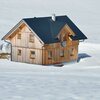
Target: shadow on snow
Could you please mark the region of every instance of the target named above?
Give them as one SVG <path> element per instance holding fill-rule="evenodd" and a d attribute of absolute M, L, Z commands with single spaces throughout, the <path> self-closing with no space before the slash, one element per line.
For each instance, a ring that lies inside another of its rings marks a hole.
<path fill-rule="evenodd" d="M 77 62 L 78 63 L 79 63 L 81 59 L 85 59 L 86 58 L 91 57 L 91 56 L 85 53 L 82 53 L 78 54 L 78 60 L 76 62 L 76 60 L 68 62 L 65 62 L 58 64 L 53 65 L 56 67 L 63 67 L 64 65 L 73 64 Z"/>
<path fill-rule="evenodd" d="M 91 57 L 91 56 L 85 53 L 80 53 L 79 55 L 78 53 L 78 58 L 77 62 L 80 62 L 81 59 L 85 59 L 86 58 Z"/>

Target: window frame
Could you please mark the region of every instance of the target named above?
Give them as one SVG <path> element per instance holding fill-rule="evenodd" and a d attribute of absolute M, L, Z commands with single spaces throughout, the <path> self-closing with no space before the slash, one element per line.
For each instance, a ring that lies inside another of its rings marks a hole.
<path fill-rule="evenodd" d="M 74 48 L 71 48 L 70 51 L 70 55 L 72 58 L 75 54 L 74 53 Z"/>
<path fill-rule="evenodd" d="M 66 37 L 68 37 L 66 35 L 68 34 L 65 32 L 61 34 L 60 37 L 61 41 L 67 41 Z"/>
<path fill-rule="evenodd" d="M 36 55 L 35 51 L 32 51 L 31 49 L 30 53 L 30 57 L 31 59 L 35 59 Z M 34 52 L 33 54 L 31 53 Z"/>
<path fill-rule="evenodd" d="M 60 57 L 64 57 L 64 50 L 60 50 Z"/>
<path fill-rule="evenodd" d="M 52 51 L 50 50 L 48 50 L 48 59 L 52 59 Z"/>
<path fill-rule="evenodd" d="M 29 42 L 34 43 L 34 35 L 30 34 L 29 35 Z"/>
<path fill-rule="evenodd" d="M 18 33 L 17 35 L 17 39 L 21 39 L 21 33 Z"/>
<path fill-rule="evenodd" d="M 21 56 L 22 52 L 22 50 L 20 49 L 17 50 L 17 55 L 20 56 Z"/>

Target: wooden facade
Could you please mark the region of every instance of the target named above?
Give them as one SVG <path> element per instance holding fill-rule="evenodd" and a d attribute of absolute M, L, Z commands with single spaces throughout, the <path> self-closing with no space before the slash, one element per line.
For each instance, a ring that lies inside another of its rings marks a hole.
<path fill-rule="evenodd" d="M 79 40 L 73 41 L 70 37 L 70 35 L 74 35 L 74 32 L 70 29 L 68 25 L 65 25 L 59 33 L 57 38 L 58 38 L 62 41 L 61 42 L 53 43 L 49 44 L 46 44 L 42 43 L 36 35 L 36 33 L 32 31 L 23 23 L 24 24 L 22 24 L 18 27 L 17 28 L 11 35 L 6 38 L 11 41 L 12 45 L 12 61 L 28 63 L 36 64 L 40 64 L 44 65 L 49 64 L 55 64 L 64 62 L 68 62 L 73 60 L 77 60 L 78 58 L 78 50 Z M 60 43 L 64 41 L 66 45 L 67 46 L 62 46 L 62 44 Z"/>
<path fill-rule="evenodd" d="M 11 40 L 12 46 L 12 61 L 16 61 L 20 62 L 29 63 L 42 64 L 42 45 L 41 43 L 28 28 L 25 24 L 21 25 L 9 38 L 10 42 Z M 35 56 L 33 59 L 31 56 L 31 52 L 33 51 L 35 52 Z M 33 36 L 34 41 L 30 41 L 30 36 Z M 21 54 L 19 56 L 18 51 L 19 50 L 21 50 Z"/>

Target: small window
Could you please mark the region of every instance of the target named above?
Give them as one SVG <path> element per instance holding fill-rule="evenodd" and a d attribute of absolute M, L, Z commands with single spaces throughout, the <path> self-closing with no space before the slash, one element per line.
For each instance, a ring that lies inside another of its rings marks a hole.
<path fill-rule="evenodd" d="M 64 57 L 64 50 L 60 50 L 60 57 Z"/>
<path fill-rule="evenodd" d="M 30 51 L 30 58 L 33 59 L 35 58 L 35 51 Z"/>
<path fill-rule="evenodd" d="M 52 51 L 48 51 L 48 59 L 51 59 L 52 57 Z"/>
<path fill-rule="evenodd" d="M 20 57 L 21 55 L 21 51 L 22 50 L 18 49 L 18 53 L 17 53 Z"/>
<path fill-rule="evenodd" d="M 17 38 L 17 39 L 21 39 L 21 33 L 18 33 Z"/>
<path fill-rule="evenodd" d="M 70 51 L 70 56 L 74 56 L 74 48 L 71 48 Z"/>
<path fill-rule="evenodd" d="M 62 33 L 64 34 L 61 34 L 61 41 L 66 41 L 66 33 Z"/>
<path fill-rule="evenodd" d="M 29 37 L 29 42 L 32 42 L 33 44 L 34 40 L 34 35 L 30 34 Z"/>
<path fill-rule="evenodd" d="M 63 37 L 63 41 L 66 41 L 66 33 L 64 33 Z"/>

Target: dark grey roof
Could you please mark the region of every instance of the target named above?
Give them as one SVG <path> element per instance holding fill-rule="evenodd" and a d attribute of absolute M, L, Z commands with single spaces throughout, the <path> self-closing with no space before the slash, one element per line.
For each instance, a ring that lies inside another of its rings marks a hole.
<path fill-rule="evenodd" d="M 67 24 L 72 30 L 75 34 L 75 36 L 71 36 L 72 40 L 76 40 L 87 39 L 87 38 L 78 28 L 67 16 L 56 16 L 56 21 L 54 21 L 50 18 L 52 17 L 47 17 L 33 18 L 27 18 L 23 19 L 26 23 L 38 36 L 42 41 L 46 44 L 52 43 L 59 42 L 59 38 L 58 40 L 57 36 L 62 28 Z"/>
<path fill-rule="evenodd" d="M 71 40 L 76 40 L 87 39 L 87 38 L 78 28 L 67 16 L 56 16 L 56 21 L 53 21 L 51 17 L 42 17 L 38 18 L 40 17 L 36 18 L 25 18 L 20 21 L 17 25 L 13 27 L 13 29 L 8 32 L 9 33 L 5 35 L 2 39 L 5 39 L 5 37 L 10 35 L 18 26 L 19 25 L 24 21 L 29 27 L 32 31 L 34 31 L 39 38 L 46 44 L 54 43 L 59 42 L 61 41 L 57 38 L 57 37 L 62 28 L 67 24 L 72 30 L 75 34 L 75 36 L 69 36 L 73 39 Z"/>
<path fill-rule="evenodd" d="M 38 36 L 42 41 L 46 44 L 57 42 L 59 42 L 58 38 L 56 37 L 65 24 L 65 22 L 58 21 L 56 20 L 55 22 L 50 19 L 52 18 L 46 17 L 44 18 L 37 18 L 23 19 L 28 25 Z"/>

